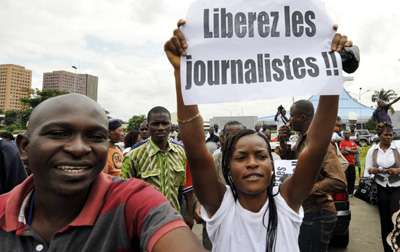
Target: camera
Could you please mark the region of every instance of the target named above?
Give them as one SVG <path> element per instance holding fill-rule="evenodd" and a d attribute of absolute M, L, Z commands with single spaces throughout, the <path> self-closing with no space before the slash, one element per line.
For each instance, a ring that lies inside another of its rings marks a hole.
<path fill-rule="evenodd" d="M 284 109 L 282 105 L 281 105 L 278 107 L 278 111 L 282 111 Z"/>

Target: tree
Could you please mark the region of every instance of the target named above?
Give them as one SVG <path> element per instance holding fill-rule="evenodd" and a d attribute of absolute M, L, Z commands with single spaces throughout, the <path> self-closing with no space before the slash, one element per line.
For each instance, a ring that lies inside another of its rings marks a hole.
<path fill-rule="evenodd" d="M 5 120 L 4 122 L 6 126 L 13 125 L 11 124 L 16 124 L 17 122 L 19 111 L 10 110 L 5 113 Z"/>
<path fill-rule="evenodd" d="M 129 120 L 127 130 L 130 131 L 139 128 L 141 123 L 146 119 L 145 115 L 135 115 L 130 118 Z"/>
<path fill-rule="evenodd" d="M 386 91 L 382 88 L 379 92 L 375 90 L 373 95 L 371 97 L 372 102 L 375 102 L 382 101 L 386 103 L 390 103 L 390 100 L 396 99 L 397 97 L 397 95 L 394 90 L 391 89 Z M 391 106 L 390 108 L 391 114 L 394 114 L 395 111 L 394 110 Z"/>
<path fill-rule="evenodd" d="M 26 128 L 26 125 L 29 119 L 30 115 L 34 108 L 47 99 L 61 95 L 68 94 L 68 92 L 59 90 L 51 89 L 47 89 L 42 91 L 38 89 L 26 89 L 26 96 L 20 99 L 21 104 L 27 108 L 24 110 L 19 112 L 20 125 L 20 129 L 22 128 Z"/>
<path fill-rule="evenodd" d="M 365 123 L 365 127 L 371 132 L 376 131 L 376 123 L 373 122 L 372 118 L 371 118 Z"/>
<path fill-rule="evenodd" d="M 61 95 L 68 94 L 68 92 L 59 90 L 51 89 L 42 90 L 42 91 L 38 89 L 26 89 L 27 94 L 26 97 L 20 98 L 21 103 L 29 109 L 32 110 L 42 102 L 50 98 Z"/>

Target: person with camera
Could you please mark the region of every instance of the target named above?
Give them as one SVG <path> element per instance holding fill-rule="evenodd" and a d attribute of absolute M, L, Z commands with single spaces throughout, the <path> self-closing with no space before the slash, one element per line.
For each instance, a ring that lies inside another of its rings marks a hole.
<path fill-rule="evenodd" d="M 277 112 L 275 116 L 274 121 L 276 122 L 277 128 L 277 137 L 279 140 L 279 128 L 285 125 L 287 125 L 289 124 L 289 120 L 286 116 L 286 111 L 282 105 L 280 105 L 277 110 Z"/>

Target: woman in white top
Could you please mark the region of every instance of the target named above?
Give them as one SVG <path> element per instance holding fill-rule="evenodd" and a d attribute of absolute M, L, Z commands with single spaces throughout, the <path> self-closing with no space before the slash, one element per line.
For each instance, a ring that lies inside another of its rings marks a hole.
<path fill-rule="evenodd" d="M 364 176 L 373 176 L 378 186 L 378 206 L 380 215 L 381 227 L 381 232 L 384 249 L 385 252 L 391 252 L 392 250 L 386 240 L 387 236 L 393 230 L 393 225 L 391 218 L 394 213 L 399 210 L 400 192 L 400 148 L 392 143 L 393 137 L 393 126 L 387 122 L 377 124 L 377 132 L 380 143 L 372 146 L 367 153 L 365 164 Z"/>
<path fill-rule="evenodd" d="M 181 92 L 180 69 L 180 56 L 186 56 L 187 43 L 180 30 L 176 29 L 172 38 L 166 42 L 164 49 L 170 62 L 174 68 L 178 109 L 179 126 L 191 172 L 193 185 L 196 195 L 203 206 L 202 215 L 207 222 L 207 230 L 213 245 L 213 251 L 253 251 L 299 251 L 298 244 L 298 237 L 302 216 L 302 203 L 309 194 L 318 174 L 333 132 L 338 108 L 338 96 L 321 96 L 317 111 L 309 129 L 306 146 L 299 157 L 296 170 L 293 175 L 283 182 L 279 191 L 273 191 L 275 177 L 271 150 L 268 140 L 263 136 L 253 131 L 246 130 L 240 131 L 227 139 L 224 145 L 223 167 L 225 178 L 230 186 L 224 186 L 217 178 L 216 170 L 212 156 L 206 149 L 203 132 L 203 123 L 196 105 L 184 106 Z M 332 50 L 340 51 L 345 44 L 350 45 L 347 41 L 347 37 L 336 34 L 332 43 Z M 182 20 L 178 22 L 178 27 L 186 22 Z M 302 120 L 300 115 L 296 120 Z"/>

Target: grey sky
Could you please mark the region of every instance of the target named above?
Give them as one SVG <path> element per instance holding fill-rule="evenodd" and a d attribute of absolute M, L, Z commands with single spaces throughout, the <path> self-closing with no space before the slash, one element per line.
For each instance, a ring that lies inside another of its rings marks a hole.
<path fill-rule="evenodd" d="M 185 0 L 168 1 L 164 0 L 87 0 L 83 1 L 73 0 L 68 1 L 56 0 L 47 1 L 43 0 L 1 0 L 0 5 L 0 64 L 15 64 L 24 66 L 33 71 L 33 88 L 42 89 L 43 73 L 58 70 L 74 72 L 73 65 L 78 67 L 78 72 L 92 74 L 99 77 L 99 91 L 98 102 L 115 117 L 125 120 L 137 114 L 147 114 L 148 110 L 157 105 L 165 106 L 172 112 L 176 111 L 173 71 L 163 52 L 163 44 L 172 34 L 178 19 L 186 16 L 187 9 L 191 1 Z M 365 90 L 372 90 L 362 95 L 362 102 L 369 106 L 376 105 L 369 101 L 374 89 L 393 89 L 400 94 L 399 82 L 400 76 L 400 53 L 398 46 L 400 35 L 400 18 L 398 14 L 400 3 L 394 0 L 373 1 L 369 0 L 325 0 L 327 8 L 335 23 L 339 24 L 339 32 L 348 35 L 361 50 L 361 64 L 359 69 L 354 75 L 355 81 L 345 83 L 345 88 L 358 96 L 360 86 Z M 205 121 L 213 116 L 246 115 L 265 116 L 274 114 L 278 105 L 289 107 L 292 102 L 292 97 L 287 98 L 224 104 L 201 105 L 200 109 Z M 400 111 L 400 102 L 393 107 Z M 295 100 L 309 97 L 294 97 Z"/>

